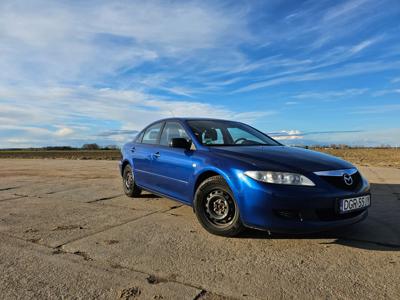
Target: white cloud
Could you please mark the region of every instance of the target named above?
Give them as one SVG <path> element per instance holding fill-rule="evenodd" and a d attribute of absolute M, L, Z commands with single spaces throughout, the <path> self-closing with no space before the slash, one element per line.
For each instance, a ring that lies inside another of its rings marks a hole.
<path fill-rule="evenodd" d="M 392 78 L 390 82 L 392 83 L 396 83 L 400 82 L 400 77 L 394 77 L 396 78 Z"/>
<path fill-rule="evenodd" d="M 295 130 L 291 129 L 293 130 L 283 130 L 276 132 L 269 133 L 270 136 L 277 140 L 296 140 L 303 139 L 303 135 L 301 131 L 299 130 Z"/>
<path fill-rule="evenodd" d="M 342 4 L 335 6 L 326 12 L 324 17 L 324 21 L 331 21 L 334 19 L 340 19 L 349 15 L 349 14 L 352 15 L 355 10 L 359 10 L 363 5 L 367 3 L 367 0 L 349 0 L 351 1 L 346 1 Z"/>
<path fill-rule="evenodd" d="M 400 94 L 400 89 L 383 89 L 381 90 L 377 90 L 371 94 L 375 97 L 378 97 L 383 96 L 389 94 Z"/>
<path fill-rule="evenodd" d="M 376 105 L 359 107 L 354 109 L 350 112 L 348 113 L 355 114 L 382 114 L 390 112 L 400 111 L 400 104 L 386 104 L 384 105 Z"/>
<path fill-rule="evenodd" d="M 111 74 L 122 68 L 131 68 L 162 57 L 171 57 L 179 59 L 195 56 L 197 51 L 215 47 L 227 47 L 237 44 L 237 40 L 245 40 L 249 34 L 246 29 L 245 18 L 241 18 L 241 10 L 230 11 L 209 3 L 195 2 L 132 1 L 115 2 L 105 1 L 73 2 L 58 2 L 42 0 L 28 3 L 24 1 L 2 1 L 0 7 L 0 68 L 7 71 L 0 74 L 2 80 L 21 80 L 46 82 L 79 80 L 86 82 L 92 79 Z"/>
<path fill-rule="evenodd" d="M 351 133 L 334 133 L 321 136 L 318 138 L 318 142 L 316 144 L 330 145 L 331 144 L 339 144 L 339 143 L 356 146 L 371 146 L 390 145 L 400 147 L 400 142 L 398 137 L 400 136 L 400 128 L 387 128 L 385 129 L 381 129 L 371 130 L 363 132 Z"/>
<path fill-rule="evenodd" d="M 360 43 L 351 48 L 350 50 L 352 53 L 356 53 L 360 52 L 365 49 L 369 47 L 378 41 L 381 38 L 373 38 L 375 39 L 370 39 L 363 41 Z"/>
<path fill-rule="evenodd" d="M 295 75 L 283 76 L 267 80 L 263 80 L 258 82 L 249 84 L 238 89 L 233 92 L 236 93 L 247 92 L 263 88 L 295 82 L 316 81 L 327 79 L 331 79 L 335 78 L 352 76 L 362 74 L 374 73 L 383 71 L 400 69 L 400 61 L 397 60 L 392 62 L 376 61 L 355 63 L 351 63 L 343 66 L 338 67 L 328 72 L 308 72 L 302 73 Z"/>
<path fill-rule="evenodd" d="M 128 91 L 80 86 L 79 88 L 41 88 L 27 87 L 16 90 L 12 88 L 0 88 L 0 98 L 8 101 L 0 100 L 0 127 L 2 131 L 20 135 L 26 138 L 25 142 L 31 141 L 35 145 L 55 144 L 69 141 L 83 141 L 87 139 L 95 140 L 100 132 L 116 127 L 127 130 L 139 130 L 149 123 L 158 119 L 169 117 L 210 117 L 232 119 L 247 122 L 252 122 L 258 118 L 277 113 L 273 111 L 236 112 L 225 106 L 196 101 L 182 101 L 166 99 L 156 99 L 152 96 L 138 91 Z M 128 135 L 118 135 L 102 138 L 110 143 L 115 142 L 120 143 L 129 139 Z M 2 140 L 0 134 L 0 147 L 11 147 L 9 140 Z"/>
<path fill-rule="evenodd" d="M 340 98 L 350 97 L 357 96 L 364 94 L 368 91 L 368 88 L 363 88 L 361 89 L 347 89 L 343 90 L 323 91 L 316 91 L 302 92 L 294 95 L 293 98 L 300 99 L 313 99 L 330 100 Z"/>
<path fill-rule="evenodd" d="M 72 129 L 67 127 L 63 127 L 61 128 L 55 132 L 55 135 L 58 136 L 63 137 L 69 135 L 70 135 L 75 131 Z"/>
<path fill-rule="evenodd" d="M 96 133 L 110 129 L 140 129 L 151 121 L 164 117 L 174 116 L 213 116 L 248 120 L 263 115 L 259 112 L 238 113 L 228 108 L 194 99 L 195 90 L 173 83 L 173 78 L 182 74 L 174 68 L 183 64 L 190 69 L 194 61 L 201 65 L 209 59 L 208 51 L 214 51 L 232 64 L 232 57 L 241 57 L 235 47 L 252 36 L 247 27 L 247 8 L 238 6 L 233 8 L 217 3 L 198 1 L 183 2 L 145 1 L 120 1 L 56 2 L 48 0 L 29 2 L 16 0 L 0 2 L 0 113 L 0 147 L 29 144 L 42 145 L 60 143 L 79 142 L 96 137 Z M 166 92 L 192 101 L 179 100 L 153 95 L 152 89 Z M 145 68 L 139 72 L 133 71 L 145 64 L 155 62 L 157 70 L 149 71 Z M 123 135 L 103 138 L 120 142 L 128 137 Z"/>

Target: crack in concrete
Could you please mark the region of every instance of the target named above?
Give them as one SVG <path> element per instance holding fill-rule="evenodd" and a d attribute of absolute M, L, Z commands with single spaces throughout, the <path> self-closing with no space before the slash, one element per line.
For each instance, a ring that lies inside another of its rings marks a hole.
<path fill-rule="evenodd" d="M 77 255 L 83 257 L 83 259 L 87 261 L 91 261 L 93 260 L 86 252 L 76 251 L 71 254 Z"/>
<path fill-rule="evenodd" d="M 198 300 L 204 297 L 207 293 L 207 291 L 203 289 L 203 290 L 200 291 L 199 294 L 196 295 L 193 300 Z"/>
<path fill-rule="evenodd" d="M 101 201 L 109 200 L 120 197 L 121 196 L 123 196 L 123 194 L 118 194 L 118 195 L 106 197 L 101 198 L 93 200 L 92 200 L 85 203 L 93 203 Z"/>
<path fill-rule="evenodd" d="M 156 213 L 163 213 L 169 211 L 170 209 L 162 211 L 161 210 L 153 211 L 141 216 L 126 221 L 118 224 L 117 225 L 107 226 L 108 227 L 102 229 L 77 238 L 75 239 L 70 240 L 62 244 L 56 246 L 56 248 L 58 247 L 62 247 L 68 244 L 84 239 L 88 237 L 93 236 L 97 234 L 101 233 L 114 228 L 125 225 L 129 223 L 134 222 L 141 219 Z"/>
<path fill-rule="evenodd" d="M 5 191 L 15 189 L 19 187 L 20 186 L 16 186 L 14 187 L 0 188 L 0 191 Z"/>
<path fill-rule="evenodd" d="M 137 209 L 132 207 L 122 206 L 124 205 L 116 205 L 103 203 L 99 204 L 101 203 L 91 202 L 93 203 L 89 203 L 92 204 L 97 205 L 101 207 L 110 207 L 122 209 L 127 209 L 136 211 L 139 210 L 138 211 L 142 210 L 145 211 L 149 209 Z M 85 203 L 87 203 L 86 201 Z"/>
<path fill-rule="evenodd" d="M 23 196 L 19 196 L 11 198 L 1 199 L 0 202 L 8 201 L 13 200 L 15 200 L 28 197 L 27 195 L 21 195 Z"/>
<path fill-rule="evenodd" d="M 104 262 L 95 260 L 89 256 L 86 252 L 79 251 L 79 250 L 71 252 L 63 249 L 63 245 L 61 245 L 54 247 L 44 244 L 39 244 L 29 240 L 2 232 L 0 234 L 7 237 L 12 238 L 25 242 L 33 244 L 47 248 L 53 250 L 51 254 L 53 255 L 64 254 L 71 254 L 83 257 L 87 261 L 91 261 L 95 263 L 99 263 L 101 265 L 93 265 L 97 268 L 102 268 L 102 265 L 104 265 Z M 160 277 L 162 276 L 157 276 L 157 283 L 163 282 L 163 283 L 167 282 L 175 283 L 190 287 L 201 290 L 204 290 L 200 287 L 192 284 L 179 281 L 175 279 Z M 149 284 L 156 284 L 148 281 L 152 279 L 155 275 L 147 272 L 123 266 L 118 264 L 116 269 L 124 269 L 133 272 L 145 275 L 147 276 L 146 279 Z M 113 269 L 117 265 L 110 265 Z"/>

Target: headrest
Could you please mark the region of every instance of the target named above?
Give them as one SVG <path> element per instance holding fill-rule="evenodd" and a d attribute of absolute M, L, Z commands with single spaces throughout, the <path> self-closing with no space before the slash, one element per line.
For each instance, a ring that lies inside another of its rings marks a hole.
<path fill-rule="evenodd" d="M 151 133 L 150 131 L 149 138 L 149 139 L 154 140 L 156 140 L 158 137 L 158 132 L 156 131 L 152 131 Z"/>
<path fill-rule="evenodd" d="M 218 139 L 217 131 L 213 128 L 209 128 L 205 130 L 204 135 L 204 140 L 208 140 L 215 141 Z"/>

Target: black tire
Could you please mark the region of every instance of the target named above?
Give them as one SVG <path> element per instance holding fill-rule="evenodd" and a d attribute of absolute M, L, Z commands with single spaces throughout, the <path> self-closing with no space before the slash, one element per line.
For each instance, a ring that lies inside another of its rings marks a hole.
<path fill-rule="evenodd" d="M 212 176 L 201 183 L 195 194 L 194 203 L 194 211 L 201 225 L 209 232 L 213 234 L 229 237 L 235 236 L 242 232 L 244 228 L 240 218 L 240 212 L 231 190 L 222 176 Z"/>
<path fill-rule="evenodd" d="M 138 187 L 135 183 L 134 179 L 134 175 L 132 171 L 132 169 L 130 165 L 126 165 L 123 171 L 123 189 L 125 194 L 130 197 L 137 197 L 141 194 L 142 190 L 142 189 Z"/>

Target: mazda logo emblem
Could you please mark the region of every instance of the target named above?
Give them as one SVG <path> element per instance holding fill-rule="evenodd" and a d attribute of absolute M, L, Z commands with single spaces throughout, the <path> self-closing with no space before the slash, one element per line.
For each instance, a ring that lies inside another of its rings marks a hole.
<path fill-rule="evenodd" d="M 353 180 L 352 176 L 346 173 L 343 176 L 343 177 L 345 184 L 349 186 L 353 184 Z"/>

